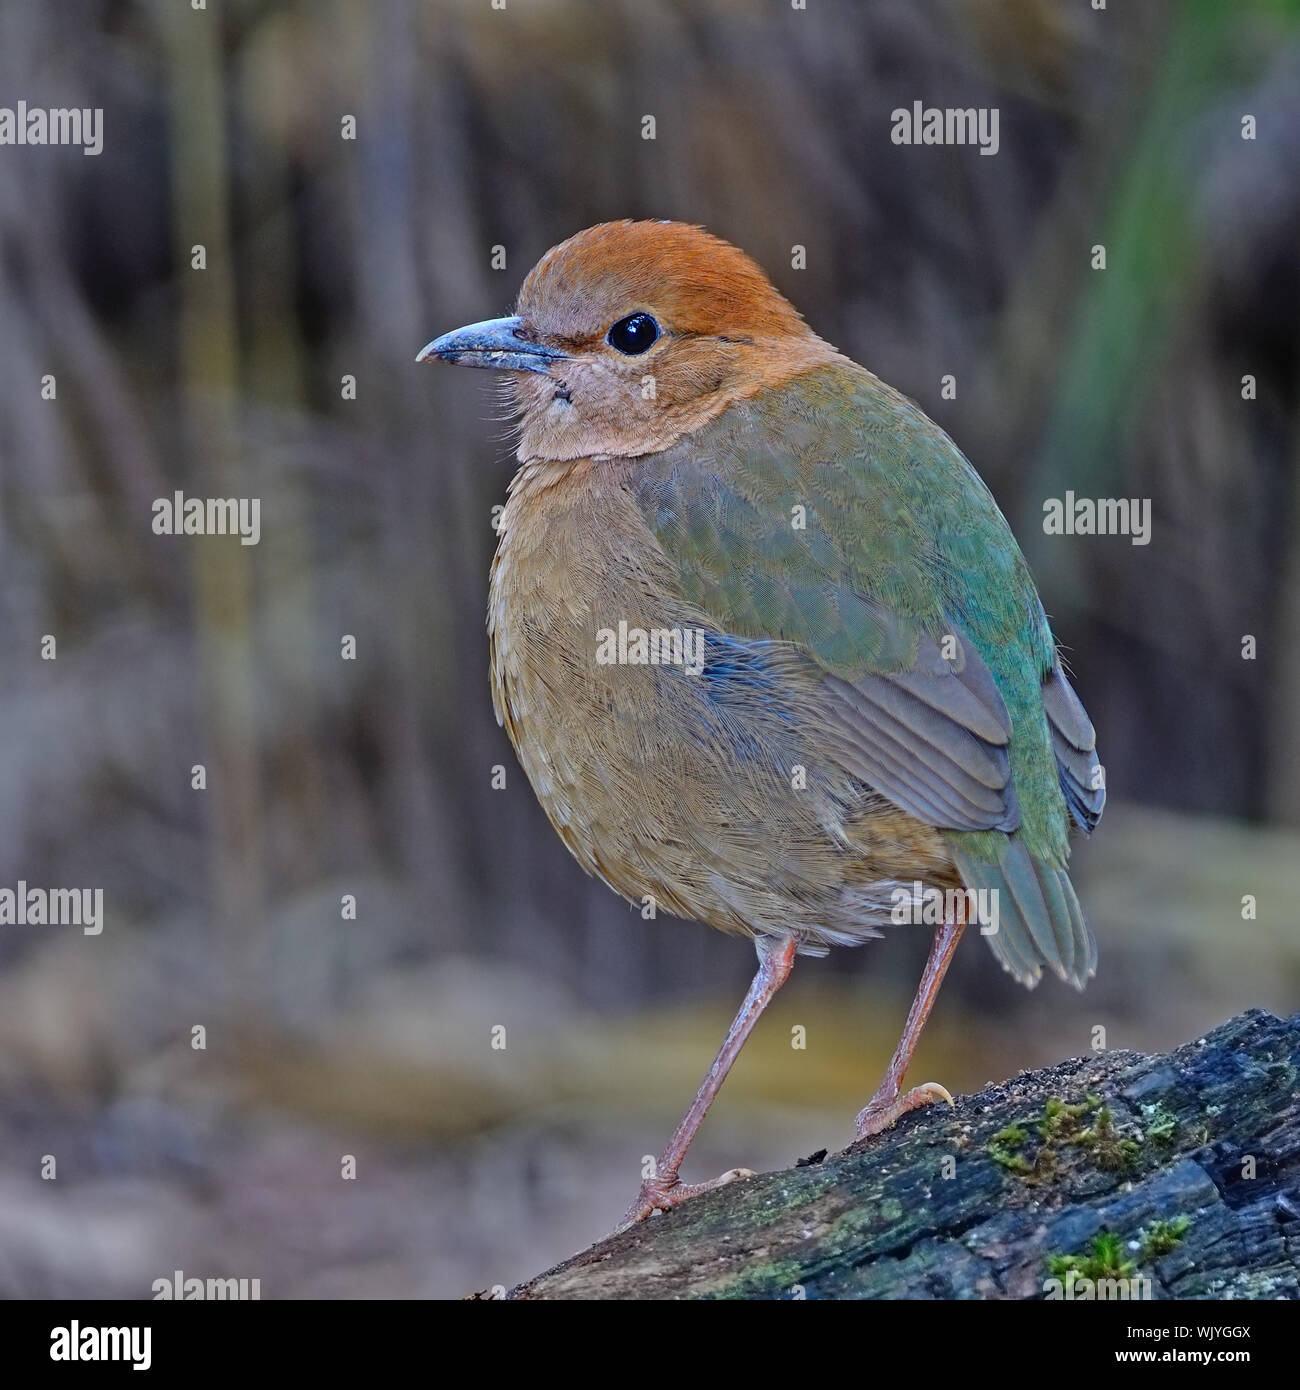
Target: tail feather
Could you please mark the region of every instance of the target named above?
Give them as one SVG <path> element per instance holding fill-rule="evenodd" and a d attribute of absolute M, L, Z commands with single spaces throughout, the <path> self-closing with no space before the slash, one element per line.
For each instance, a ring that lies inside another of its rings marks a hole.
<path fill-rule="evenodd" d="M 1004 841 L 996 865 L 977 858 L 959 844 L 950 842 L 954 860 L 967 888 L 996 892 L 997 929 L 986 937 L 996 958 L 1011 975 L 1030 988 L 1037 984 L 1045 964 L 1062 979 L 1081 989 L 1096 970 L 1096 944 L 1065 869 L 1031 856 L 1018 837 L 1009 835 Z"/>

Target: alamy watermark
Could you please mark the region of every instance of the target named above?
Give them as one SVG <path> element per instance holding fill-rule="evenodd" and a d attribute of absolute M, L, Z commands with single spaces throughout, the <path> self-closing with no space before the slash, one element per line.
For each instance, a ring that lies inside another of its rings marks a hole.
<path fill-rule="evenodd" d="M 50 1359 L 54 1361 L 95 1361 L 132 1362 L 132 1370 L 148 1370 L 151 1365 L 151 1327 L 82 1325 L 78 1320 L 71 1320 L 69 1324 L 54 1327 L 51 1332 Z"/>
<path fill-rule="evenodd" d="M 176 1270 L 172 1276 L 156 1279 L 151 1286 L 154 1301 L 255 1301 L 261 1298 L 260 1278 L 231 1278 L 185 1276 L 182 1270 Z"/>
<path fill-rule="evenodd" d="M 1044 1298 L 1048 1301 L 1125 1301 L 1149 1300 L 1153 1298 L 1152 1280 L 1143 1274 L 1125 1278 L 1092 1278 L 1084 1276 L 1074 1269 L 1069 1269 L 1063 1278 L 1048 1278 L 1043 1282 Z"/>
<path fill-rule="evenodd" d="M 84 935 L 99 935 L 103 929 L 103 889 L 51 888 L 29 887 L 25 880 L 19 880 L 16 888 L 0 887 L 0 925 L 64 925 L 81 926 Z"/>
<path fill-rule="evenodd" d="M 939 925 L 946 922 L 978 923 L 981 935 L 997 934 L 999 923 L 999 890 L 962 888 L 943 890 L 915 881 L 912 885 L 895 887 L 891 892 L 891 923 L 895 925 Z"/>
<path fill-rule="evenodd" d="M 597 631 L 596 661 L 598 665 L 624 665 L 681 666 L 688 674 L 699 675 L 704 669 L 705 630 L 701 629 L 630 627 L 625 620 L 620 620 L 617 629 L 602 628 Z"/>
<path fill-rule="evenodd" d="M 1050 535 L 1129 535 L 1133 545 L 1147 545 L 1151 538 L 1151 500 L 1147 498 L 1078 498 L 1073 491 L 1067 491 L 1064 498 L 1047 498 L 1043 504 L 1043 531 Z"/>
<path fill-rule="evenodd" d="M 260 538 L 260 498 L 211 498 L 187 497 L 178 489 L 171 498 L 163 497 L 154 500 L 152 530 L 158 535 L 240 535 L 241 545 L 256 545 Z"/>
<path fill-rule="evenodd" d="M 942 108 L 926 107 L 918 100 L 913 102 L 912 108 L 898 108 L 891 112 L 891 142 L 902 145 L 979 145 L 980 155 L 995 155 L 999 148 L 999 108 Z"/>
<path fill-rule="evenodd" d="M 18 102 L 16 107 L 0 107 L 0 145 L 26 145 L 35 146 L 58 145 L 81 146 L 83 155 L 98 156 L 103 150 L 103 108 L 52 108 L 30 107 L 25 100 Z"/>

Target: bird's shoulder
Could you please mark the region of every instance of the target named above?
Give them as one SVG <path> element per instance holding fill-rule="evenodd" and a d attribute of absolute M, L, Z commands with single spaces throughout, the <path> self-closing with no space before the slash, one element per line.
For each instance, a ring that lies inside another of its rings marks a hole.
<path fill-rule="evenodd" d="M 746 636 L 787 639 L 808 647 L 831 673 L 852 680 L 867 672 L 907 669 L 925 635 L 938 640 L 956 624 L 980 647 L 1013 643 L 1028 664 L 1044 672 L 1053 661 L 1051 640 L 1027 566 L 991 493 L 951 439 L 912 402 L 858 365 L 843 361 L 814 370 L 780 388 L 736 403 L 704 428 L 661 453 L 637 460 L 626 480 L 647 525 L 677 568 L 684 591 L 726 629 Z"/>

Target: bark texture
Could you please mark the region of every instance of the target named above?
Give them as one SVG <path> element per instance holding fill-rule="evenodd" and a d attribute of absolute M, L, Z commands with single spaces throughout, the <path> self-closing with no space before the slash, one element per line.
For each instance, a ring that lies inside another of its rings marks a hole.
<path fill-rule="evenodd" d="M 1300 1013 L 1285 1021 L 1253 1010 L 1165 1056 L 1114 1051 L 1062 1063 L 906 1117 L 893 1131 L 816 1162 L 734 1183 L 592 1247 L 510 1292 L 517 1299 L 1044 1298 L 1054 1277 L 1087 1297 L 1087 1280 L 1146 1278 L 1152 1298 L 1300 1298 Z"/>

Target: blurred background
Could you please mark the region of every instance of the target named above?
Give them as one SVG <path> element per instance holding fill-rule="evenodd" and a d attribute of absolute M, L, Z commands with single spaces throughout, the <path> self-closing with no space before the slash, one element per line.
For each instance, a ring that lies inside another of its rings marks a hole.
<path fill-rule="evenodd" d="M 104 151 L 0 146 L 0 885 L 102 886 L 106 928 L 0 927 L 0 1295 L 145 1297 L 160 1276 L 260 1277 L 264 1297 L 449 1297 L 526 1277 L 609 1230 L 694 1091 L 754 968 L 747 945 L 669 918 L 650 923 L 581 873 L 547 825 L 491 712 L 483 622 L 492 525 L 512 468 L 506 428 L 485 376 L 413 363 L 434 334 L 509 310 L 523 275 L 546 248 L 590 223 L 629 215 L 698 221 L 750 251 L 822 335 L 920 403 L 968 453 L 1016 527 L 1098 733 L 1112 799 L 1094 841 L 1076 850 L 1076 881 L 1100 942 L 1101 970 L 1088 992 L 1018 988 L 974 939 L 961 949 L 912 1075 L 967 1089 L 1092 1047 L 1169 1048 L 1247 1007 L 1300 1007 L 1300 6 L 1279 0 L 1090 6 L 1082 0 L 807 0 L 337 0 L 13 1 L 0 8 L 0 105 L 103 107 Z M 687 1163 L 687 1177 L 778 1165 L 848 1140 L 899 1031 L 928 942 L 907 931 L 801 967 L 758 1029 Z M 174 493 L 261 498 L 261 544 L 153 535 L 151 502 Z M 1152 541 L 1043 535 L 1042 501 L 1066 493 L 1152 499 Z M 999 108 L 1000 150 L 893 145 L 890 114 L 913 105 Z"/>

